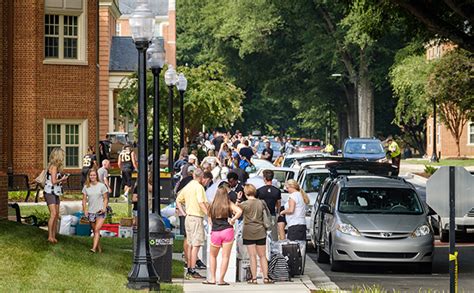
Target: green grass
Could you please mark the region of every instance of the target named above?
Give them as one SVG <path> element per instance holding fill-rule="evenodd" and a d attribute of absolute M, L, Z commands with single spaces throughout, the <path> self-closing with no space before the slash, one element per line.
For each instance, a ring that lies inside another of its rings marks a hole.
<path fill-rule="evenodd" d="M 460 167 L 474 166 L 474 159 L 462 159 L 458 160 L 448 159 L 446 160 L 442 160 L 441 159 L 439 163 L 432 163 L 427 160 L 404 160 L 403 162 L 410 164 L 430 165 L 435 166 L 462 166 Z"/>
<path fill-rule="evenodd" d="M 0 292 L 51 291 L 81 291 L 104 292 L 133 292 L 126 288 L 127 275 L 131 268 L 132 254 L 131 249 L 132 239 L 110 238 L 101 238 L 104 254 L 91 254 L 89 250 L 91 245 L 91 237 L 75 237 L 58 235 L 58 245 L 50 245 L 47 241 L 47 232 L 37 228 L 8 221 L 0 220 L 0 282 Z M 161 287 L 164 292 L 184 292 L 181 286 L 161 283 Z M 183 277 L 183 262 L 173 261 L 173 275 Z"/>

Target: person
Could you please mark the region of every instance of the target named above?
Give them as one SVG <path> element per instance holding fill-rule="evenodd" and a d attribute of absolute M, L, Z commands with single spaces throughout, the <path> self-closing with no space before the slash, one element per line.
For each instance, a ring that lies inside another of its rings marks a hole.
<path fill-rule="evenodd" d="M 273 151 L 271 147 L 271 142 L 268 140 L 266 140 L 265 143 L 265 148 L 262 152 L 262 159 L 264 159 L 270 162 L 272 162 L 273 156 Z"/>
<path fill-rule="evenodd" d="M 124 187 L 124 195 L 127 199 L 130 190 L 132 187 L 132 176 L 133 170 L 138 168 L 136 156 L 130 145 L 126 145 L 119 155 L 118 161 L 118 165 L 121 170 L 122 184 L 123 189 Z"/>
<path fill-rule="evenodd" d="M 111 143 L 110 138 L 108 134 L 107 134 L 105 138 L 105 140 L 100 141 L 99 144 L 99 148 L 100 158 L 109 159 L 110 159 L 110 154 L 112 142 Z"/>
<path fill-rule="evenodd" d="M 207 280 L 202 283 L 205 284 L 216 284 L 216 277 L 217 257 L 222 247 L 222 260 L 220 268 L 220 273 L 218 285 L 230 285 L 224 279 L 228 266 L 234 239 L 234 224 L 242 214 L 242 210 L 229 200 L 228 195 L 228 191 L 231 190 L 223 186 L 218 188 L 215 197 L 208 210 L 208 218 L 210 221 L 211 228 L 210 247 L 210 274 Z"/>
<path fill-rule="evenodd" d="M 281 202 L 281 190 L 272 185 L 273 180 L 274 176 L 274 172 L 271 170 L 263 170 L 263 177 L 265 185 L 257 189 L 257 198 L 265 201 L 269 209 L 271 216 L 272 216 L 273 226 L 271 230 L 271 235 L 273 240 L 278 240 L 277 227 L 277 220 L 276 215 L 280 212 Z"/>
<path fill-rule="evenodd" d="M 253 150 L 252 149 L 249 145 L 249 141 L 247 139 L 243 141 L 243 146 L 240 148 L 239 153 L 242 159 L 247 159 L 248 162 L 250 162 L 252 157 L 254 154 Z"/>
<path fill-rule="evenodd" d="M 60 196 L 63 194 L 62 183 L 68 179 L 68 174 L 62 175 L 64 166 L 65 154 L 64 150 L 60 148 L 54 148 L 50 153 L 45 184 L 44 191 L 44 197 L 47 204 L 50 215 L 48 222 L 48 241 L 53 244 L 57 243 L 56 234 L 59 215 Z"/>
<path fill-rule="evenodd" d="M 191 172 L 189 172 L 190 167 L 193 167 L 194 170 L 197 166 L 196 164 L 197 162 L 197 158 L 194 154 L 190 154 L 188 157 L 188 160 L 186 164 L 184 164 L 181 170 L 181 177 L 184 178 L 190 175 Z"/>
<path fill-rule="evenodd" d="M 280 212 L 280 215 L 284 215 L 287 223 L 287 239 L 294 241 L 306 241 L 306 221 L 305 217 L 306 209 L 306 205 L 309 204 L 309 198 L 307 194 L 302 190 L 296 180 L 291 179 L 286 182 L 285 186 L 289 193 L 289 200 L 285 203 L 284 210 Z"/>
<path fill-rule="evenodd" d="M 203 177 L 203 171 L 200 169 L 196 169 L 193 173 L 193 180 L 180 190 L 176 200 L 177 207 L 179 211 L 185 218 L 186 239 L 188 243 L 188 257 L 187 261 L 188 267 L 186 275 L 186 278 L 191 279 L 198 279 L 203 278 L 195 269 L 197 259 L 199 250 L 204 242 L 205 235 L 203 222 L 204 218 L 207 214 L 208 208 L 208 203 L 204 188 L 202 185 Z M 186 210 L 182 208 L 184 203 Z"/>
<path fill-rule="evenodd" d="M 228 182 L 231 189 L 229 193 L 229 198 L 233 203 L 237 203 L 245 201 L 247 199 L 244 194 L 244 189 L 240 181 L 239 181 L 237 173 L 236 173 L 232 171 L 228 173 L 227 178 L 227 182 Z"/>
<path fill-rule="evenodd" d="M 202 184 L 205 190 L 206 190 L 212 186 L 214 184 L 213 179 L 213 174 L 211 172 L 206 171 L 203 175 L 203 180 Z"/>
<path fill-rule="evenodd" d="M 97 168 L 97 161 L 93 146 L 89 146 L 88 150 L 82 161 L 82 169 L 81 186 L 84 186 L 85 181 L 86 181 L 89 170 L 93 168 Z"/>
<path fill-rule="evenodd" d="M 289 138 L 288 138 L 285 144 L 284 148 L 284 152 L 288 155 L 293 153 L 296 148 L 295 147 L 292 143 L 291 139 Z"/>
<path fill-rule="evenodd" d="M 102 162 L 102 167 L 97 170 L 98 176 L 98 181 L 102 183 L 106 186 L 109 193 L 111 193 L 112 192 L 109 181 L 109 175 L 108 171 L 110 167 L 110 162 L 108 159 L 104 159 Z"/>
<path fill-rule="evenodd" d="M 397 167 L 397 171 L 392 175 L 398 176 L 400 167 L 401 157 L 401 151 L 399 146 L 396 141 L 394 141 L 392 135 L 387 138 L 388 147 L 387 156 L 391 159 L 391 163 L 392 165 Z"/>
<path fill-rule="evenodd" d="M 94 253 L 97 251 L 102 252 L 100 244 L 100 230 L 104 223 L 106 215 L 106 208 L 108 205 L 108 195 L 107 197 L 108 190 L 104 183 L 98 182 L 98 177 L 97 170 L 93 168 L 89 170 L 85 184 L 82 191 L 83 195 L 82 204 L 84 214 L 88 219 L 91 225 L 93 232 L 93 244 L 90 251 Z"/>
<path fill-rule="evenodd" d="M 325 147 L 324 152 L 328 153 L 329 154 L 333 154 L 334 152 L 334 147 L 329 141 L 328 143 Z"/>
<path fill-rule="evenodd" d="M 252 276 L 248 283 L 253 284 L 257 284 L 257 254 L 260 260 L 260 266 L 263 276 L 264 284 L 270 284 L 274 282 L 268 277 L 268 262 L 266 256 L 266 231 L 263 218 L 264 216 L 263 211 L 265 207 L 264 202 L 256 198 L 256 188 L 250 184 L 246 184 L 244 187 L 244 192 L 247 200 L 238 204 L 238 206 L 242 209 L 244 222 L 242 231 L 243 243 L 246 247 L 250 258 L 250 268 Z"/>
<path fill-rule="evenodd" d="M 215 135 L 212 140 L 212 144 L 215 146 L 215 150 L 221 150 L 221 145 L 224 143 L 225 139 L 223 134 L 217 131 L 216 131 Z"/>
<path fill-rule="evenodd" d="M 220 161 L 219 160 L 215 155 L 215 153 L 213 149 L 211 149 L 207 151 L 208 156 L 203 159 L 201 163 L 201 167 L 202 166 L 207 163 L 211 165 L 211 170 L 213 169 L 218 165 L 220 165 Z"/>
<path fill-rule="evenodd" d="M 221 148 L 218 154 L 218 158 L 222 165 L 220 166 L 226 166 L 228 165 L 230 160 L 231 160 L 231 152 L 227 143 L 223 143 L 222 145 L 221 143 Z"/>

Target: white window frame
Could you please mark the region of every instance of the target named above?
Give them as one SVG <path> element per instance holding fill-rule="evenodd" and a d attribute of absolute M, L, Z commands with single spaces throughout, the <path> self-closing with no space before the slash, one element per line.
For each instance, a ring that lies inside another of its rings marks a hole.
<path fill-rule="evenodd" d="M 44 15 L 59 15 L 59 53 L 59 58 L 47 57 L 45 55 L 45 29 L 44 16 L 43 19 L 43 64 L 79 65 L 88 65 L 87 54 L 87 26 L 87 0 L 75 0 L 78 1 L 82 1 L 82 10 L 76 9 L 66 9 L 45 7 Z M 78 16 L 77 56 L 77 59 L 64 58 L 64 16 Z"/>
<path fill-rule="evenodd" d="M 428 124 L 428 145 L 431 146 L 432 144 L 432 126 L 431 124 L 432 123 Z"/>
<path fill-rule="evenodd" d="M 467 145 L 472 146 L 474 146 L 474 141 L 471 141 L 471 134 L 470 129 L 471 131 L 471 126 L 473 126 L 474 124 L 474 120 L 467 123 Z"/>
<path fill-rule="evenodd" d="M 441 145 L 441 124 L 439 123 L 437 123 L 436 136 L 436 141 L 437 145 Z"/>
<path fill-rule="evenodd" d="M 64 165 L 66 169 L 82 169 L 82 157 L 86 154 L 87 150 L 88 142 L 88 121 L 81 119 L 43 119 L 43 146 L 43 159 L 44 157 L 43 164 L 45 168 L 48 163 L 47 150 L 48 146 L 47 139 L 47 126 L 50 124 L 57 124 L 61 125 L 61 142 L 60 147 L 64 150 L 66 150 L 65 129 L 67 125 L 79 125 L 79 144 L 78 161 L 78 165 L 73 167 Z"/>

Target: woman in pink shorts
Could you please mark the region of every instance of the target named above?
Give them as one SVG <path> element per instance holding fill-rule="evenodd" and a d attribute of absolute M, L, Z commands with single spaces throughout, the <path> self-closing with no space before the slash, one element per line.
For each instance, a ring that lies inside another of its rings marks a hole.
<path fill-rule="evenodd" d="M 207 280 L 202 283 L 205 284 L 216 284 L 216 268 L 217 266 L 216 259 L 222 246 L 222 260 L 218 285 L 229 285 L 224 279 L 228 266 L 232 247 L 234 239 L 234 230 L 233 226 L 235 222 L 242 214 L 242 210 L 230 201 L 228 194 L 229 190 L 227 187 L 223 186 L 218 188 L 215 197 L 208 210 L 208 216 L 212 226 L 211 235 L 210 258 L 210 275 Z"/>

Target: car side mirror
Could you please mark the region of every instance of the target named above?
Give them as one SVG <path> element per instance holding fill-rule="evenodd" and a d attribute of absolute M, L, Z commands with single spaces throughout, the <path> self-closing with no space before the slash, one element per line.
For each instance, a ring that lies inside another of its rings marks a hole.
<path fill-rule="evenodd" d="M 324 213 L 332 214 L 331 208 L 332 207 L 326 204 L 322 204 L 321 207 L 321 212 Z"/>

